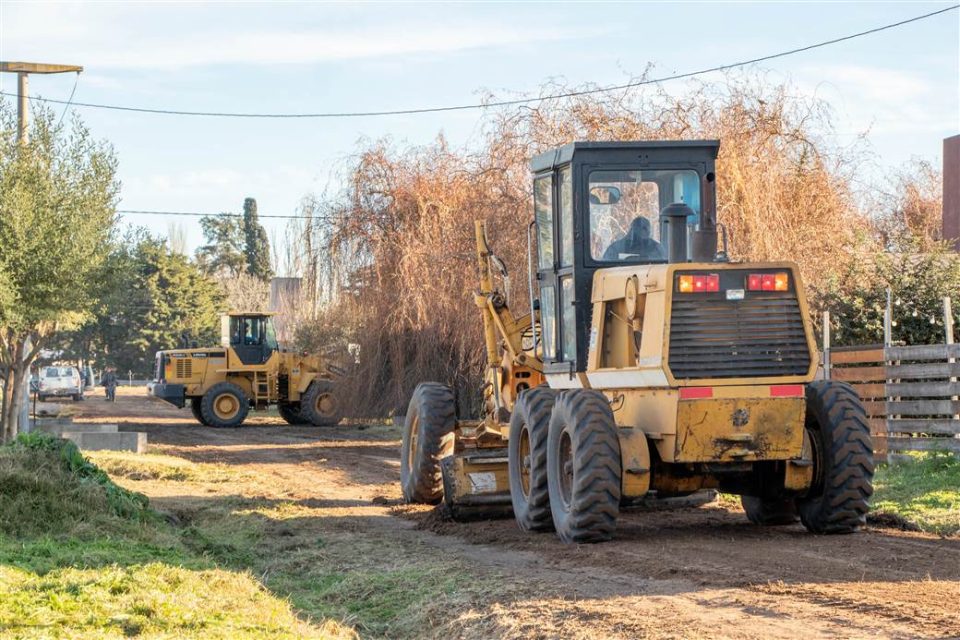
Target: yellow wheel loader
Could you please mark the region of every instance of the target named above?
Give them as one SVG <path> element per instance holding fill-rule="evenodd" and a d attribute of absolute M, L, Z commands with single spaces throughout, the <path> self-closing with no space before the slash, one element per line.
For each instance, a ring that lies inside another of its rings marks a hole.
<path fill-rule="evenodd" d="M 335 391 L 335 381 L 344 371 L 328 358 L 286 351 L 279 347 L 271 313 L 231 313 L 221 318 L 221 347 L 166 350 L 157 353 L 155 379 L 151 386 L 151 394 L 180 408 L 189 406 L 196 420 L 202 424 L 215 427 L 239 427 L 251 409 L 265 409 L 275 404 L 281 416 L 287 423 L 320 426 L 336 425 L 341 417 Z"/>
<path fill-rule="evenodd" d="M 759 526 L 800 522 L 815 533 L 851 533 L 864 523 L 872 490 L 872 445 L 862 404 L 849 384 L 816 379 L 818 356 L 798 268 L 790 262 L 732 263 L 718 247 L 715 162 L 719 141 L 575 142 L 533 158 L 534 219 L 528 230 L 528 248 L 536 234 L 536 255 L 529 253 L 529 296 L 534 315 L 515 318 L 492 280 L 495 270 L 506 276 L 502 261 L 492 254 L 481 222 L 476 228 L 481 287 L 474 298 L 482 314 L 488 362 L 483 419 L 458 420 L 452 390 L 433 381 L 417 386 L 407 412 L 402 443 L 401 472 L 403 495 L 408 502 L 443 503 L 455 520 L 512 512 L 520 528 L 530 531 L 554 530 L 567 543 L 599 542 L 613 537 L 620 510 L 647 497 L 675 497 L 710 488 L 740 495 L 748 518 Z"/>

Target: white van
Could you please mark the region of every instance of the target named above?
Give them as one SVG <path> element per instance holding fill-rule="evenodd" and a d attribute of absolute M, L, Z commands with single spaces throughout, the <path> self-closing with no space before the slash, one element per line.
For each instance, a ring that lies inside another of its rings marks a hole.
<path fill-rule="evenodd" d="M 43 401 L 51 397 L 70 397 L 75 401 L 83 400 L 83 388 L 81 376 L 76 368 L 71 366 L 47 366 L 41 368 L 37 385 L 38 400 Z"/>

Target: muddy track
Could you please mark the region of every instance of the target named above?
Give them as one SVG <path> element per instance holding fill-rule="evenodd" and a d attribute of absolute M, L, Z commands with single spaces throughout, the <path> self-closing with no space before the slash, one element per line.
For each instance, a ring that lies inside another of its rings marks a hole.
<path fill-rule="evenodd" d="M 458 628 L 440 632 L 462 637 L 722 637 L 726 638 L 825 637 L 960 638 L 960 540 L 876 527 L 848 536 L 813 536 L 798 526 L 763 528 L 749 524 L 741 510 L 716 506 L 670 510 L 635 509 L 621 515 L 614 541 L 598 545 L 566 546 L 550 534 L 525 534 L 510 520 L 458 524 L 443 520 L 433 508 L 399 506 L 399 432 L 380 427 L 295 428 L 281 425 L 279 419 L 256 418 L 251 426 L 233 430 L 210 429 L 193 424 L 184 413 L 145 400 L 122 397 L 115 407 L 88 400 L 83 419 L 120 422 L 122 429 L 145 430 L 156 450 L 196 461 L 224 463 L 257 475 L 264 494 L 330 508 L 402 543 L 436 550 L 516 584 L 525 597 L 495 595 Z"/>

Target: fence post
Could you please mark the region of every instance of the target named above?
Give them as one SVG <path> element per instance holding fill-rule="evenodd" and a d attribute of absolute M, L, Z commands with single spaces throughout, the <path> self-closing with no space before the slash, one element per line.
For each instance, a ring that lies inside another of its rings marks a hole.
<path fill-rule="evenodd" d="M 893 379 L 888 376 L 890 366 L 895 363 L 887 359 L 888 348 L 892 345 L 893 310 L 892 299 L 892 290 L 888 287 L 886 291 L 886 305 L 884 311 L 883 341 L 884 355 L 885 381 L 885 422 L 887 438 L 887 464 L 893 464 L 897 459 L 890 444 L 891 428 L 891 420 L 900 417 L 891 415 L 890 410 L 891 402 L 896 398 L 891 398 L 887 390 L 886 386 L 892 383 Z"/>
<path fill-rule="evenodd" d="M 949 296 L 943 298 L 944 315 L 945 337 L 946 344 L 950 345 L 954 344 L 954 324 L 952 312 L 952 302 Z M 956 358 L 948 357 L 947 362 L 951 364 L 956 362 Z M 953 414 L 953 420 L 960 420 L 960 414 Z M 949 377 L 950 382 L 956 382 L 958 377 Z M 958 401 L 958 396 L 952 396 L 951 401 Z M 956 437 L 960 437 L 958 433 Z"/>
<path fill-rule="evenodd" d="M 831 346 L 830 323 L 830 311 L 824 311 L 822 323 L 823 362 L 824 380 L 831 380 L 831 369 L 830 352 Z"/>
<path fill-rule="evenodd" d="M 884 325 L 883 329 L 884 333 L 884 347 L 889 347 L 892 343 L 892 292 L 890 288 L 887 288 L 886 295 L 886 305 L 884 313 Z"/>

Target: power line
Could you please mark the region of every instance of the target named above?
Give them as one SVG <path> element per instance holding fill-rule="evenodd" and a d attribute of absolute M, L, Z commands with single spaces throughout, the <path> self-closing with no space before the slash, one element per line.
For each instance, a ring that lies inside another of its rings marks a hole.
<path fill-rule="evenodd" d="M 243 217 L 243 214 L 224 212 L 215 213 L 203 212 L 171 211 L 143 210 L 115 210 L 118 214 L 141 215 L 170 216 L 201 217 Z M 310 216 L 282 215 L 264 215 L 258 214 L 257 217 L 267 219 L 289 219 L 312 220 L 332 220 L 332 217 L 320 215 Z"/>
<path fill-rule="evenodd" d="M 616 91 L 691 77 L 750 65 L 800 53 L 888 30 L 933 17 L 960 8 L 960 5 L 953 5 L 946 8 L 867 30 L 798 48 L 747 60 L 680 74 L 591 89 L 554 94 L 545 96 L 441 107 L 432 107 L 354 112 L 285 113 L 204 112 L 76 102 L 73 106 L 121 111 L 153 114 L 208 117 L 293 119 L 304 118 L 347 118 L 410 115 L 469 110 L 537 103 L 549 100 L 575 97 Z M 31 100 L 65 105 L 65 101 L 31 96 Z M 0 91 L 0 95 L 11 96 L 8 92 Z"/>
<path fill-rule="evenodd" d="M 57 127 L 59 127 L 71 105 L 79 82 L 80 72 L 76 72 L 75 81 L 69 97 L 58 121 Z"/>

